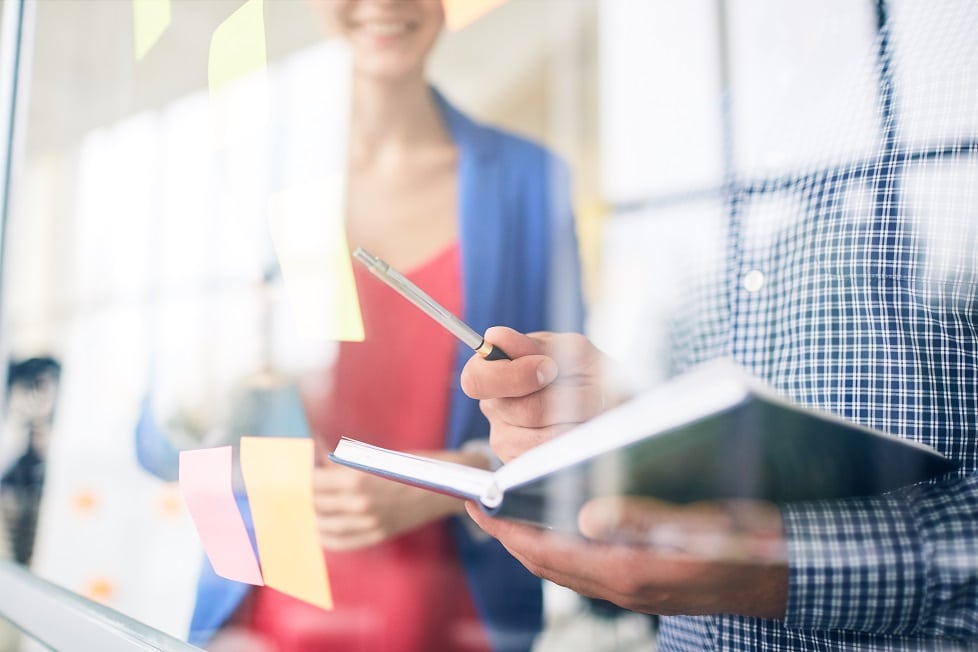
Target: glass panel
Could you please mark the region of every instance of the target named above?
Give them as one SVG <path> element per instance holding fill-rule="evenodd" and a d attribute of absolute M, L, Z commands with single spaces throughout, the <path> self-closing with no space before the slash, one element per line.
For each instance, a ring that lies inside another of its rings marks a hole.
<path fill-rule="evenodd" d="M 480 334 L 500 323 L 522 331 L 582 331 L 621 362 L 612 390 L 639 392 L 707 359 L 730 355 L 794 400 L 937 447 L 973 473 L 978 447 L 963 434 L 975 431 L 976 142 L 975 3 L 835 0 L 819 3 L 634 0 L 48 0 L 27 2 L 2 261 L 2 338 L 7 380 L 0 445 L 0 553 L 40 577 L 151 628 L 209 649 L 588 650 L 650 648 L 658 631 L 667 642 L 727 631 L 753 649 L 779 625 L 649 618 L 541 581 L 474 526 L 457 501 L 412 490 L 330 464 L 325 457 L 341 435 L 482 467 L 497 465 L 479 403 L 463 395 L 458 374 L 473 352 L 378 281 L 349 255 L 359 246 L 400 270 Z M 853 622 L 799 617 L 807 648 L 841 647 L 834 636 Z M 953 578 L 969 561 L 938 570 L 939 595 L 959 595 Z M 849 559 L 831 547 L 812 567 Z M 0 652 L 22 648 L 16 638 L 0 633 Z M 874 595 L 868 601 L 902 605 L 902 595 Z M 904 576 L 905 568 L 880 568 L 879 576 Z M 974 550 L 956 538 L 946 549 Z"/>
<path fill-rule="evenodd" d="M 347 251 L 360 244 L 399 268 L 480 331 L 501 320 L 527 330 L 581 328 L 580 293 L 593 274 L 601 207 L 597 154 L 598 4 L 595 0 L 473 3 L 220 0 L 47 0 L 30 4 L 16 129 L 15 190 L 11 197 L 3 262 L 4 338 L 10 369 L 0 461 L 3 479 L 5 553 L 41 577 L 168 634 L 213 649 L 246 649 L 262 644 L 377 649 L 380 637 L 399 636 L 393 648 L 480 650 L 507 640 L 526 646 L 543 627 L 543 585 L 497 547 L 483 543 L 454 501 L 388 492 L 383 534 L 322 513 L 317 533 L 309 487 L 291 482 L 292 502 L 310 508 L 288 520 L 267 501 L 297 473 L 275 474 L 290 442 L 316 442 L 290 450 L 325 483 L 350 482 L 322 461 L 340 433 L 357 435 L 396 447 L 437 451 L 462 462 L 485 465 L 487 427 L 475 403 L 458 392 L 457 366 L 472 353 L 353 265 Z M 559 650 L 568 636 L 610 641 L 620 634 L 614 621 L 592 615 L 572 592 L 546 587 L 546 610 L 570 620 L 539 639 Z M 192 487 L 179 453 L 232 446 L 228 457 L 210 456 Z M 219 515 L 230 529 L 245 525 L 236 560 L 212 538 Z M 331 591 L 324 593 L 315 559 L 289 575 L 298 542 L 324 560 Z M 242 436 L 274 438 L 274 449 L 249 463 Z M 268 589 L 214 575 L 255 580 L 241 569 L 258 561 Z M 578 278 L 573 234 L 575 212 L 588 276 Z M 648 637 L 648 618 L 636 617 L 623 630 L 634 641 Z M 201 487 L 215 477 L 225 483 L 220 506 Z M 360 495 L 317 492 L 320 500 L 356 505 Z M 515 239 L 529 242 L 527 250 L 501 246 Z"/>
<path fill-rule="evenodd" d="M 723 178 L 723 151 L 715 145 L 721 140 L 721 67 L 718 4 L 710 0 L 679 3 L 658 0 L 636 3 L 625 0 L 613 0 L 601 4 L 601 95 L 602 189 L 607 200 L 615 202 L 637 201 L 646 197 L 667 196 L 716 187 Z M 656 61 L 681 61 L 683 65 L 655 65 Z"/>
<path fill-rule="evenodd" d="M 5 590 L 0 597 L 0 622 L 6 626 L 1 650 L 69 649 L 95 649 L 108 651 L 167 650 L 188 652 L 198 649 L 111 609 L 38 577 L 22 566 L 0 559 L 0 576 Z"/>
<path fill-rule="evenodd" d="M 978 46 L 960 26 L 971 24 L 971 8 L 965 3 L 944 2 L 939 12 L 923 12 L 918 4 L 904 0 L 895 0 L 889 4 L 892 19 L 893 65 L 896 86 L 906 90 L 895 97 L 901 120 L 901 136 L 908 143 L 918 147 L 925 147 L 935 142 L 960 142 L 963 136 L 978 130 L 978 92 L 975 66 L 967 64 L 976 59 Z"/>
<path fill-rule="evenodd" d="M 175 449 L 230 442 L 230 420 L 247 418 L 253 394 L 286 388 L 283 338 L 300 341 L 286 314 L 270 323 L 281 292 L 264 214 L 268 191 L 316 172 L 309 151 L 321 169 L 340 169 L 349 94 L 346 51 L 323 35 L 305 3 L 264 7 L 262 2 L 56 1 L 32 4 L 32 44 L 18 130 L 17 189 L 12 198 L 4 262 L 6 334 L 10 358 L 8 403 L 2 444 L 5 507 L 13 557 L 45 578 L 180 638 L 187 637 L 203 553 L 175 480 Z M 321 342 L 302 344 L 303 363 L 314 364 Z M 146 424 L 158 425 L 158 441 L 136 440 Z"/>
<path fill-rule="evenodd" d="M 0 616 L 0 650 L 7 652 L 16 652 L 20 650 L 27 650 L 31 649 L 42 650 L 49 650 L 51 648 L 35 637 L 24 633 L 18 629 L 15 623 Z"/>
<path fill-rule="evenodd" d="M 791 577 L 785 622 L 725 616 L 661 618 L 657 632 L 664 647 L 769 649 L 884 648 L 899 627 L 901 644 L 917 650 L 938 647 L 956 626 L 935 624 L 962 614 L 946 602 L 925 617 L 884 606 L 891 597 L 903 606 L 910 582 L 851 584 L 870 568 L 876 576 L 906 577 L 913 565 L 891 554 L 897 550 L 957 579 L 922 591 L 921 599 L 941 601 L 942 592 L 971 592 L 961 575 L 975 572 L 973 510 L 950 507 L 973 502 L 978 445 L 970 434 L 975 425 L 978 248 L 976 203 L 976 28 L 978 6 L 953 0 L 925 5 L 907 0 L 796 2 L 704 2 L 701 9 L 718 13 L 719 31 L 714 20 L 687 21 L 697 4 L 642 3 L 642 13 L 664 22 L 634 20 L 628 2 L 602 2 L 601 52 L 612 69 L 600 78 L 601 120 L 616 120 L 602 134 L 602 171 L 623 171 L 601 181 L 612 206 L 601 235 L 598 292 L 591 301 L 590 334 L 615 353 L 631 386 L 651 385 L 712 358 L 728 355 L 793 401 L 930 446 L 960 463 L 959 479 L 936 481 L 919 495 L 908 489 L 883 499 L 784 508 Z M 719 183 L 670 192 L 669 186 L 693 171 L 707 176 L 716 168 L 716 156 L 723 166 Z M 914 544 L 877 527 L 911 515 L 928 515 L 908 526 Z M 717 110 L 722 129 L 693 132 L 688 127 Z M 702 54 L 715 44 L 720 72 L 704 70 Z M 683 110 L 664 122 L 662 106 L 681 96 Z M 707 91 L 714 75 L 719 76 L 719 96 Z M 624 71 L 651 84 L 628 85 Z M 892 507 L 868 507 L 880 500 L 894 500 Z M 686 165 L 703 151 L 700 167 Z M 692 57 L 682 47 L 696 43 Z M 640 574 L 638 562 L 625 570 Z"/>
<path fill-rule="evenodd" d="M 748 177 L 771 176 L 812 165 L 828 165 L 841 159 L 870 156 L 879 142 L 879 124 L 876 92 L 875 13 L 871 3 L 836 0 L 825 5 L 787 5 L 778 2 L 730 3 L 728 11 L 732 133 L 738 174 Z M 845 138 L 838 135 L 840 128 L 846 130 Z"/>

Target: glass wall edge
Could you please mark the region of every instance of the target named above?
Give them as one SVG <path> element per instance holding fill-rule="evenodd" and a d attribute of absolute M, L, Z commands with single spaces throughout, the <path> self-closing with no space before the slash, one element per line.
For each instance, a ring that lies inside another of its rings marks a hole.
<path fill-rule="evenodd" d="M 27 569 L 10 561 L 0 559 L 0 615 L 31 637 L 55 650 L 97 650 L 107 652 L 128 652 L 136 650 L 196 651 L 200 649 L 131 618 L 36 576 Z"/>
<path fill-rule="evenodd" d="M 39 577 L 26 568 L 7 560 L 0 561 L 0 615 L 33 639 L 55 650 L 98 650 L 107 652 L 141 650 L 200 650 L 195 647 Z M 6 361 L 8 352 L 3 285 L 6 238 L 16 146 L 15 142 L 17 110 L 26 81 L 22 76 L 29 67 L 30 34 L 34 5 L 31 0 L 4 0 L 0 30 L 0 357 Z M 6 385 L 7 364 L 0 364 L 0 385 Z M 0 414 L 5 410 L 4 393 L 0 391 Z"/>
<path fill-rule="evenodd" d="M 7 229 L 11 172 L 13 156 L 14 119 L 19 78 L 20 59 L 22 52 L 22 38 L 25 10 L 25 0 L 4 0 L 2 8 L 3 13 L 0 28 L 0 354 L 5 361 L 8 351 L 4 299 L 4 275 L 6 235 Z M 0 386 L 6 386 L 7 364 L 0 364 Z M 0 414 L 5 412 L 5 392 L 0 392 Z"/>

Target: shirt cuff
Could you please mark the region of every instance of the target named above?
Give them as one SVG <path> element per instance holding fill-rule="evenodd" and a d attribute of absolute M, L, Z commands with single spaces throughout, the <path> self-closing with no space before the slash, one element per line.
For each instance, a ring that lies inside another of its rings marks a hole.
<path fill-rule="evenodd" d="M 913 633 L 920 624 L 926 611 L 926 570 L 919 533 L 905 495 L 894 493 L 874 497 L 837 501 L 795 503 L 781 507 L 789 556 L 789 592 L 785 624 L 790 630 L 845 630 L 883 634 L 905 635 Z"/>

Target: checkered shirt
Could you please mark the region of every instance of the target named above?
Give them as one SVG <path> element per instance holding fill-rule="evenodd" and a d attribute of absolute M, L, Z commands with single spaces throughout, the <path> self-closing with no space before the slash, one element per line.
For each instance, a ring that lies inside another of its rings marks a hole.
<path fill-rule="evenodd" d="M 959 473 L 875 497 L 786 505 L 782 509 L 789 551 L 790 580 L 786 619 L 772 620 L 730 616 L 662 618 L 658 643 L 660 651 L 747 650 L 753 651 L 812 650 L 978 650 L 978 128 L 948 138 L 947 144 L 912 142 L 911 128 L 883 98 L 883 137 L 874 155 L 764 182 L 736 179 L 727 188 L 722 231 L 712 269 L 692 284 L 672 322 L 671 370 L 676 373 L 714 357 L 731 356 L 791 399 L 893 434 L 930 445 L 960 463 Z M 978 38 L 970 28 L 969 57 L 954 72 L 933 82 L 936 107 L 957 83 L 968 83 L 972 93 L 978 85 Z M 978 4 L 959 3 L 974 21 L 978 25 Z"/>

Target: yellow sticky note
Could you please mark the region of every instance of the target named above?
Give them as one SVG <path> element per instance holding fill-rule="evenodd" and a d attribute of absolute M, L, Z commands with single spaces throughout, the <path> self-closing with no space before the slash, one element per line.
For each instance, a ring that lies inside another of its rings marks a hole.
<path fill-rule="evenodd" d="M 134 56 L 137 61 L 141 60 L 146 54 L 157 42 L 171 22 L 171 0 L 132 0 L 134 36 Z"/>
<path fill-rule="evenodd" d="M 312 439 L 253 437 L 243 437 L 241 441 L 240 462 L 253 520 L 264 582 L 268 586 L 294 597 L 325 609 L 332 609 L 333 604 L 323 552 L 319 545 L 313 504 L 312 477 L 314 446 Z"/>
<path fill-rule="evenodd" d="M 254 71 L 264 69 L 266 65 L 266 48 L 263 9 L 263 0 L 248 0 L 222 23 L 214 32 L 210 44 L 208 73 L 209 87 L 212 91 L 220 89 L 232 81 Z"/>
<path fill-rule="evenodd" d="M 504 4 L 507 0 L 443 0 L 443 4 L 446 25 L 448 29 L 455 31 L 463 28 L 492 10 Z"/>
<path fill-rule="evenodd" d="M 270 197 L 268 217 L 273 242 L 280 265 L 286 292 L 299 332 L 308 339 L 344 341 L 363 341 L 364 331 L 343 221 L 344 179 L 338 174 L 325 180 L 301 183 Z"/>

